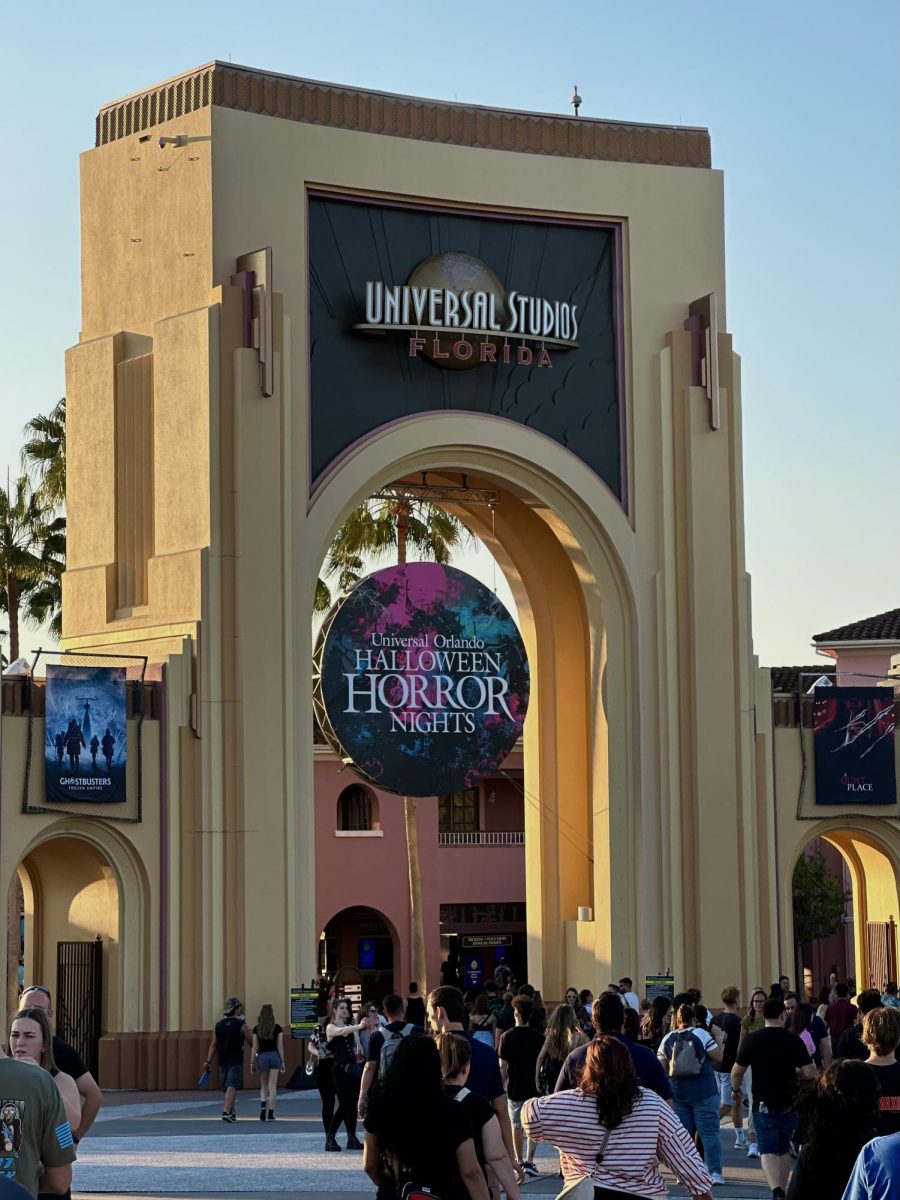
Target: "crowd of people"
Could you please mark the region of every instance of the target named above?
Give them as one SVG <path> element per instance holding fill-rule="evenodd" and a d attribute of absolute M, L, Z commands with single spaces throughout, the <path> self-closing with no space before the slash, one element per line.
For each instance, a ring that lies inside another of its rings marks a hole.
<path fill-rule="evenodd" d="M 52 1200 L 69 1196 L 77 1145 L 94 1123 L 103 1099 L 98 1085 L 76 1051 L 53 1032 L 53 1007 L 51 991 L 42 984 L 24 985 L 17 1012 L 12 1020 L 5 1047 L 0 1050 L 0 1195 L 11 1200 L 15 1196 Z"/>
<path fill-rule="evenodd" d="M 511 1200 L 520 1200 L 520 1187 L 539 1174 L 534 1159 L 540 1142 L 557 1148 L 561 1193 L 568 1200 L 633 1200 L 667 1195 L 661 1167 L 667 1167 L 695 1200 L 712 1200 L 714 1188 L 724 1183 L 723 1133 L 731 1127 L 735 1146 L 759 1161 L 773 1200 L 900 1200 L 900 1004 L 895 983 L 856 996 L 851 984 L 834 983 L 817 1008 L 793 991 L 787 978 L 752 992 L 745 1010 L 737 987 L 726 987 L 711 1010 L 696 990 L 641 1001 L 627 977 L 598 994 L 569 987 L 562 1003 L 546 1006 L 539 992 L 502 974 L 470 992 L 445 983 L 425 997 L 390 994 L 379 1010 L 370 1003 L 354 1014 L 346 997 L 336 996 L 309 1046 L 308 1063 L 320 1093 L 326 1151 L 361 1151 L 363 1169 L 377 1188 L 378 1200 L 400 1200 L 406 1189 L 426 1188 L 443 1200 L 489 1200 L 503 1190 Z"/>

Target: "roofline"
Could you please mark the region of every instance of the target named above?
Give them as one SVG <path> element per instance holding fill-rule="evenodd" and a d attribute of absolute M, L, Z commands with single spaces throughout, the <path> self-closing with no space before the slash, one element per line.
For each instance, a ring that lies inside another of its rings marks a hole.
<path fill-rule="evenodd" d="M 841 649 L 847 647 L 853 647 L 865 649 L 872 649 L 892 647 L 900 648 L 900 637 L 890 639 L 831 639 L 820 642 L 813 640 L 811 645 L 817 652 L 825 652 L 832 648 Z"/>
<path fill-rule="evenodd" d="M 434 104 L 461 111 L 474 111 L 537 118 L 569 120 L 581 124 L 700 133 L 709 135 L 709 127 L 662 123 L 636 122 L 606 118 L 573 116 L 567 113 L 505 108 L 472 102 L 468 103 L 360 87 L 336 82 L 319 80 L 221 60 L 213 59 L 173 76 L 154 83 L 101 105 L 99 114 L 145 95 L 149 92 L 176 84 L 190 78 L 199 72 L 218 68 L 241 71 L 311 87 L 332 89 L 355 94 L 418 103 Z"/>

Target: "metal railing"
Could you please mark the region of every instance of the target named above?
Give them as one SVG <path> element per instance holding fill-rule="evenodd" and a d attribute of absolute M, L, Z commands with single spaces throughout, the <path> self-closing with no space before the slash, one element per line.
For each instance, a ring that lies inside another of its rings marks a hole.
<path fill-rule="evenodd" d="M 439 846 L 523 846 L 525 841 L 524 831 L 498 831 L 494 832 L 481 831 L 477 832 L 445 832 L 439 833 Z"/>

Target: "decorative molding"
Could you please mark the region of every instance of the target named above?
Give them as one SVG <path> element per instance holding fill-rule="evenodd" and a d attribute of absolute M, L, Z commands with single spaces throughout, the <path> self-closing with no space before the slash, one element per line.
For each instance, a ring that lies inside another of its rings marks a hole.
<path fill-rule="evenodd" d="M 216 61 L 100 108 L 96 122 L 96 146 L 102 146 L 207 107 L 217 106 L 317 125 L 453 145 L 573 158 L 703 168 L 711 167 L 710 135 L 705 128 L 638 124 L 482 107 L 368 91 L 276 74 Z"/>

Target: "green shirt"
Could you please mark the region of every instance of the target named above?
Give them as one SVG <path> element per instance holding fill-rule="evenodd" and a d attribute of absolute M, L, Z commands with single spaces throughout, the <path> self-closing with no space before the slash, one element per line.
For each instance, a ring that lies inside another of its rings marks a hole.
<path fill-rule="evenodd" d="M 42 1167 L 57 1167 L 73 1162 L 76 1156 L 74 1142 L 61 1097 L 50 1074 L 38 1066 L 0 1057 L 0 1176 L 13 1179 L 33 1195 L 37 1195 Z"/>

